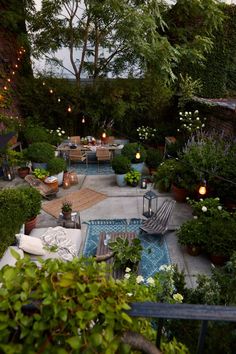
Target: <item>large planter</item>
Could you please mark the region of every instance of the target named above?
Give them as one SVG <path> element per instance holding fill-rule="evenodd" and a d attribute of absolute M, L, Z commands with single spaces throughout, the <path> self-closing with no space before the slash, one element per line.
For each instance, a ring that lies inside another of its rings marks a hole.
<path fill-rule="evenodd" d="M 173 183 L 172 186 L 172 191 L 174 199 L 178 202 L 182 203 L 186 202 L 186 198 L 189 194 L 187 190 L 183 188 L 180 188 L 176 186 Z"/>
<path fill-rule="evenodd" d="M 142 174 L 144 167 L 144 162 L 140 162 L 142 163 L 131 163 L 131 168 L 135 170 L 136 170 Z"/>
<path fill-rule="evenodd" d="M 25 234 L 28 235 L 29 235 L 32 230 L 36 227 L 37 217 L 37 216 L 31 219 L 26 221 L 25 224 Z"/>
<path fill-rule="evenodd" d="M 20 178 L 25 178 L 25 176 L 27 176 L 30 172 L 30 168 L 28 167 L 21 167 L 17 169 L 18 173 L 18 174 Z"/>
<path fill-rule="evenodd" d="M 228 257 L 222 255 L 210 254 L 210 259 L 213 264 L 217 266 L 221 266 L 226 265 L 224 264 L 228 261 Z"/>
<path fill-rule="evenodd" d="M 119 187 L 125 187 L 127 184 L 125 180 L 125 174 L 116 174 L 116 182 Z"/>
<path fill-rule="evenodd" d="M 186 248 L 188 254 L 192 256 L 198 256 L 201 252 L 202 251 L 201 246 L 197 245 L 187 245 Z"/>

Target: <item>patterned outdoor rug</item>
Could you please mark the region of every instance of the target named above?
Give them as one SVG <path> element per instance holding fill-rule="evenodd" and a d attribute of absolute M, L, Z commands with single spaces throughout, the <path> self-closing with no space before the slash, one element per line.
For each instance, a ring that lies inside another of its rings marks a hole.
<path fill-rule="evenodd" d="M 112 220 L 92 220 L 88 222 L 87 235 L 84 247 L 83 254 L 88 257 L 88 256 L 95 255 L 99 238 L 99 234 L 103 231 L 108 232 L 135 232 L 141 241 L 143 249 L 141 262 L 140 267 L 140 272 L 146 280 L 149 276 L 153 276 L 158 271 L 160 266 L 164 264 L 170 264 L 170 259 L 166 243 L 164 238 L 156 235 L 140 234 L 140 230 L 139 227 L 142 221 L 141 219 L 133 219 L 129 220 L 125 219 L 114 219 Z"/>
<path fill-rule="evenodd" d="M 114 172 L 111 166 L 111 164 L 103 163 L 100 164 L 98 168 L 98 166 L 97 163 L 88 163 L 88 166 L 85 165 L 87 164 L 78 163 L 76 164 L 72 164 L 71 167 L 74 170 L 76 170 L 77 174 L 88 175 L 103 175 L 114 174 Z"/>
<path fill-rule="evenodd" d="M 79 190 L 66 195 L 67 196 L 63 197 L 47 202 L 42 205 L 43 210 L 53 216 L 57 218 L 59 215 L 61 211 L 62 202 L 65 200 L 67 201 L 71 201 L 72 205 L 73 211 L 80 211 L 89 208 L 99 202 L 107 198 L 105 194 L 98 192 L 88 188 L 83 188 Z"/>

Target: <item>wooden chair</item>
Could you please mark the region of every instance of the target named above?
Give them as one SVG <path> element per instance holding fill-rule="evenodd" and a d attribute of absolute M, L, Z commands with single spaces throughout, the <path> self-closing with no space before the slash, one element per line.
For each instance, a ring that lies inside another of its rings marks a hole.
<path fill-rule="evenodd" d="M 82 162 L 86 161 L 86 166 L 87 164 L 87 156 L 86 152 L 85 152 L 80 149 L 71 149 L 68 154 L 69 166 L 71 163 L 71 161 Z"/>
<path fill-rule="evenodd" d="M 152 216 L 152 217 L 146 220 L 141 224 L 140 229 L 149 234 L 153 234 L 164 235 L 165 231 L 166 233 L 168 229 L 168 223 L 172 215 L 176 202 L 173 200 L 165 200 L 158 210 Z"/>
<path fill-rule="evenodd" d="M 69 142 L 76 145 L 80 144 L 80 136 L 71 136 Z"/>
<path fill-rule="evenodd" d="M 101 161 L 105 161 L 110 162 L 112 158 L 112 155 L 108 148 L 97 148 L 96 151 L 96 156 L 98 163 L 98 171 L 99 169 L 99 165 Z"/>

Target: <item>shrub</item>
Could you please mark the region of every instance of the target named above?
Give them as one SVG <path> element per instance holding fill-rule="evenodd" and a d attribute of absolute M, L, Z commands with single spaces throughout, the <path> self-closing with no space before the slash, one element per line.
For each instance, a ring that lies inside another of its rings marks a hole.
<path fill-rule="evenodd" d="M 0 258 L 7 247 L 11 245 L 15 240 L 15 234 L 18 233 L 23 223 L 25 222 L 27 214 L 26 211 L 28 206 L 28 202 L 27 198 L 23 196 L 18 188 L 11 188 L 0 191 Z"/>
<path fill-rule="evenodd" d="M 24 136 L 29 145 L 30 144 L 38 142 L 48 142 L 50 138 L 50 136 L 48 132 L 44 127 L 36 126 L 28 126 L 30 127 L 26 127 L 24 131 Z"/>
<path fill-rule="evenodd" d="M 55 156 L 54 153 L 54 147 L 51 145 L 45 142 L 38 142 L 30 145 L 27 150 L 27 155 L 29 159 L 33 162 L 46 163 L 50 161 Z"/>
<path fill-rule="evenodd" d="M 180 228 L 177 232 L 178 242 L 182 245 L 186 246 L 188 245 L 197 246 L 197 245 L 201 246 L 205 244 L 206 242 L 206 230 L 207 224 L 202 221 L 198 219 L 192 219 L 183 223 Z"/>
<path fill-rule="evenodd" d="M 157 189 L 162 192 L 166 191 L 167 192 L 170 190 L 173 179 L 174 173 L 176 169 L 176 166 L 178 162 L 174 159 L 168 159 L 170 160 L 165 160 L 165 161 L 161 163 L 157 171 L 154 175 L 154 184 Z"/>
<path fill-rule="evenodd" d="M 35 217 L 39 214 L 41 209 L 41 205 L 42 199 L 40 194 L 38 190 L 32 187 L 29 186 L 18 188 L 23 196 L 23 198 L 27 200 L 27 205 L 25 209 L 26 214 L 25 216 L 25 220 L 23 221 L 27 221 Z"/>
<path fill-rule="evenodd" d="M 151 168 L 155 169 L 159 166 L 162 161 L 162 155 L 159 150 L 153 148 L 149 148 L 146 152 L 147 154 L 146 159 L 146 163 L 149 168 Z"/>
<path fill-rule="evenodd" d="M 126 156 L 131 162 L 131 163 L 135 163 L 144 162 L 146 159 L 146 152 L 145 148 L 141 145 L 137 143 L 129 143 L 125 144 L 122 150 L 122 155 Z M 140 152 L 140 159 L 136 159 L 136 154 L 139 150 Z"/>
<path fill-rule="evenodd" d="M 125 176 L 125 182 L 126 180 L 127 184 L 132 185 L 137 185 L 139 182 L 141 178 L 141 173 L 139 171 L 135 170 L 130 170 L 132 171 L 127 172 Z"/>
<path fill-rule="evenodd" d="M 126 156 L 120 155 L 118 155 L 114 157 L 111 164 L 112 164 L 112 169 L 114 170 L 115 174 L 125 174 L 129 171 L 131 167 L 130 161 Z"/>
<path fill-rule="evenodd" d="M 64 171 L 66 168 L 66 163 L 64 159 L 59 157 L 56 157 L 52 159 L 47 163 L 47 170 L 49 171 L 50 175 L 54 175 Z"/>

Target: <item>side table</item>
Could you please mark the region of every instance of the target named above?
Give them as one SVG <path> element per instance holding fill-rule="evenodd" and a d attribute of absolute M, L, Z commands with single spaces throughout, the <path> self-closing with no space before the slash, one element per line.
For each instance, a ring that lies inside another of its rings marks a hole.
<path fill-rule="evenodd" d="M 57 221 L 57 225 L 60 226 L 67 228 L 81 229 L 81 225 L 80 214 L 79 212 L 72 212 L 71 219 L 69 220 L 64 219 L 62 213 L 60 213 L 60 214 Z"/>

